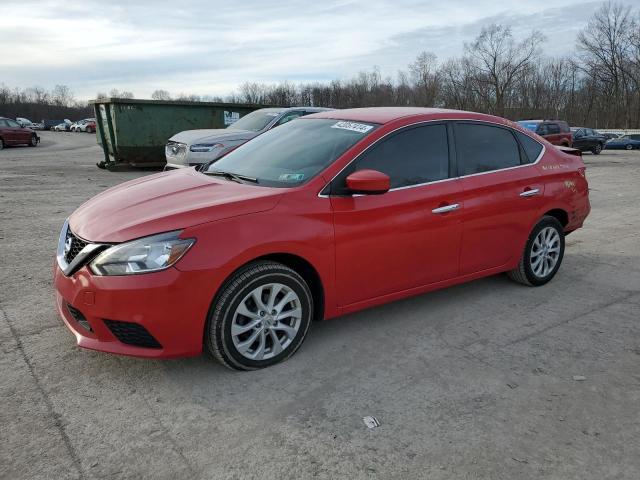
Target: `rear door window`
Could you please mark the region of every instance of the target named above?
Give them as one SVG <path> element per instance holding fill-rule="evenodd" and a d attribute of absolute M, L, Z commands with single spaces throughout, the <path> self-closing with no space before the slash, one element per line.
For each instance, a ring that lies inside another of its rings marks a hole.
<path fill-rule="evenodd" d="M 559 134 L 560 132 L 560 128 L 558 124 L 552 123 L 550 124 L 548 124 L 548 134 Z"/>
<path fill-rule="evenodd" d="M 520 149 L 513 134 L 506 128 L 481 124 L 458 123 L 455 130 L 456 152 L 458 168 L 460 176 L 493 171 L 521 165 Z"/>

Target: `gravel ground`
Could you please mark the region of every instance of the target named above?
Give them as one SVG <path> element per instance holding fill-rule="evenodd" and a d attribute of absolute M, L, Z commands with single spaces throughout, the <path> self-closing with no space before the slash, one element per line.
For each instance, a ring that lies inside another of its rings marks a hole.
<path fill-rule="evenodd" d="M 140 360 L 81 350 L 55 313 L 51 274 L 55 246 L 62 221 L 82 202 L 107 187 L 150 172 L 107 172 L 94 167 L 102 154 L 93 135 L 43 132 L 41 146 L 8 148 L 0 152 L 0 244 L 3 252 L 0 280 L 0 338 L 2 343 L 0 391 L 0 479 L 120 478 L 189 479 L 414 478 L 445 479 L 640 479 L 640 152 L 604 152 L 599 156 L 585 154 L 594 208 L 584 228 L 568 237 L 565 261 L 555 280 L 542 288 L 526 288 L 496 276 L 314 325 L 304 346 L 289 362 L 264 370 L 242 374 L 229 371 L 205 356 L 173 361 Z M 366 415 L 376 416 L 381 426 L 369 430 L 362 421 Z"/>

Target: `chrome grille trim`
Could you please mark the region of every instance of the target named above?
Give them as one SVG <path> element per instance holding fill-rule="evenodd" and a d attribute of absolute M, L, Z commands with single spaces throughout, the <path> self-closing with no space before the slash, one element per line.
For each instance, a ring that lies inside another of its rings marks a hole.
<path fill-rule="evenodd" d="M 64 275 L 69 276 L 83 266 L 101 250 L 110 246 L 109 244 L 95 243 L 91 243 L 75 235 L 70 229 L 68 220 L 66 220 L 62 228 L 59 239 L 56 256 L 58 265 L 64 274 Z M 66 247 L 69 241 L 69 248 Z"/>

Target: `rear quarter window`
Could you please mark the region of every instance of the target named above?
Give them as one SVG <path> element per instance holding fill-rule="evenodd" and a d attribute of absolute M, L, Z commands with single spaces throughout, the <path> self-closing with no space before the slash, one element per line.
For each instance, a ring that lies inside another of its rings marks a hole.
<path fill-rule="evenodd" d="M 523 163 L 534 163 L 542 151 L 543 148 L 541 144 L 530 137 L 520 132 L 515 132 L 516 135 L 524 151 Z"/>

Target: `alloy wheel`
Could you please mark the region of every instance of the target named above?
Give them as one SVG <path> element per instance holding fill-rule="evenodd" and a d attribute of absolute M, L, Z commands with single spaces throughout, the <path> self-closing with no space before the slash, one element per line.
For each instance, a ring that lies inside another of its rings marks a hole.
<path fill-rule="evenodd" d="M 532 272 L 539 278 L 544 278 L 552 273 L 559 259 L 561 245 L 559 232 L 554 228 L 549 226 L 541 230 L 536 237 L 531 246 L 530 263 Z"/>
<path fill-rule="evenodd" d="M 235 310 L 231 326 L 231 335 L 234 346 L 240 355 L 251 360 L 267 360 L 273 358 L 289 347 L 300 329 L 302 317 L 302 307 L 299 297 L 293 289 L 281 283 L 270 283 L 256 287 L 244 297 Z"/>

